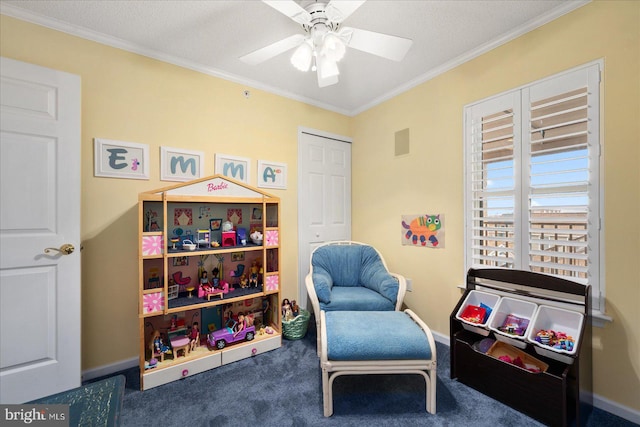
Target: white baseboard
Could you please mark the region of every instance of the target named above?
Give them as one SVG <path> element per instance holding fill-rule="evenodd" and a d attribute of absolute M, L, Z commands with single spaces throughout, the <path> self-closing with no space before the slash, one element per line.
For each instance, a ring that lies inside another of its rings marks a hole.
<path fill-rule="evenodd" d="M 82 374 L 82 382 L 105 376 L 114 374 L 121 371 L 134 367 L 138 366 L 139 362 L 138 357 L 128 359 L 124 360 L 111 364 L 83 371 Z"/>
<path fill-rule="evenodd" d="M 640 411 L 635 410 L 631 408 L 627 407 L 603 397 L 593 393 L 593 406 L 597 408 L 610 413 L 627 420 L 640 425 Z"/>
<path fill-rule="evenodd" d="M 445 335 L 438 332 L 432 331 L 431 331 L 435 341 L 445 345 L 450 346 L 450 339 L 448 335 Z"/>

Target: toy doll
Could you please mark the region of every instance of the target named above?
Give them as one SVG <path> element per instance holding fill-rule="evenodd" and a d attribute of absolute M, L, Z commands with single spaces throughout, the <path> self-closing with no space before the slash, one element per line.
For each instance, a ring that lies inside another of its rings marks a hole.
<path fill-rule="evenodd" d="M 248 286 L 252 288 L 257 288 L 258 284 L 258 278 L 257 274 L 251 273 L 249 277 L 249 279 Z"/>
<path fill-rule="evenodd" d="M 162 354 L 166 353 L 170 351 L 169 347 L 164 344 L 160 333 L 158 330 L 155 330 L 152 335 L 151 345 L 150 346 L 154 354 Z"/>
<path fill-rule="evenodd" d="M 296 301 L 292 299 L 291 304 L 291 309 L 293 317 L 297 317 L 299 314 L 300 309 Z"/>
<path fill-rule="evenodd" d="M 254 283 L 253 287 L 257 287 L 261 285 L 262 285 L 262 278 L 261 280 L 262 273 L 262 269 L 261 264 L 258 260 L 254 260 L 251 267 L 250 274 L 250 282 Z"/>
<path fill-rule="evenodd" d="M 215 267 L 212 271 L 212 277 L 213 275 L 212 282 L 214 288 L 219 288 L 220 286 L 219 270 L 218 267 Z"/>
<path fill-rule="evenodd" d="M 188 351 L 192 351 L 199 346 L 200 337 L 199 330 L 199 326 L 198 322 L 194 322 L 191 329 L 189 336 L 190 342 L 190 350 Z"/>
<path fill-rule="evenodd" d="M 200 280 L 200 284 L 203 289 L 205 292 L 205 293 L 211 290 L 211 288 L 210 284 L 208 280 L 208 275 L 206 271 L 203 271 Z"/>
<path fill-rule="evenodd" d="M 244 315 L 240 314 L 238 316 L 238 320 L 235 326 L 234 327 L 234 331 L 233 335 L 234 337 L 238 335 L 245 327 L 245 320 Z"/>
<path fill-rule="evenodd" d="M 282 308 L 282 316 L 284 320 L 289 320 L 294 317 L 293 316 L 291 309 L 291 305 L 289 300 L 285 298 L 283 301 Z"/>

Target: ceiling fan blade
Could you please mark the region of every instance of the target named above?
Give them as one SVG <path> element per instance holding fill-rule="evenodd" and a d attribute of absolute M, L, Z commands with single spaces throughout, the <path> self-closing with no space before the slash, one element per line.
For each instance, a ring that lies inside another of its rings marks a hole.
<path fill-rule="evenodd" d="M 304 25 L 309 24 L 311 20 L 311 16 L 309 12 L 302 8 L 299 4 L 292 0 L 261 0 L 266 4 L 270 6 L 293 20 L 298 23 Z"/>
<path fill-rule="evenodd" d="M 279 41 L 254 51 L 239 58 L 242 61 L 250 65 L 255 65 L 259 64 L 299 45 L 305 40 L 305 36 L 301 34 L 295 34 Z"/>
<path fill-rule="evenodd" d="M 409 50 L 413 42 L 409 39 L 360 29 L 356 29 L 348 27 L 343 27 L 340 32 L 348 33 L 353 32 L 346 43 L 349 47 L 382 57 L 388 59 L 396 61 L 401 61 Z"/>
<path fill-rule="evenodd" d="M 331 0 L 327 5 L 325 9 L 325 13 L 329 21 L 339 23 L 345 20 L 367 0 Z"/>

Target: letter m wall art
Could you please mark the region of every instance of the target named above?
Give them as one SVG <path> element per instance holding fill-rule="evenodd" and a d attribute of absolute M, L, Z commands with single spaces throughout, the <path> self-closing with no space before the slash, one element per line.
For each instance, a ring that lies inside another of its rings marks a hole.
<path fill-rule="evenodd" d="M 215 156 L 215 173 L 221 175 L 246 183 L 249 183 L 249 171 L 250 159 L 242 157 L 232 156 L 217 153 Z"/>
<path fill-rule="evenodd" d="M 160 179 L 164 181 L 180 181 L 184 182 L 203 177 L 204 163 L 204 152 L 162 146 L 161 148 L 161 175 Z"/>

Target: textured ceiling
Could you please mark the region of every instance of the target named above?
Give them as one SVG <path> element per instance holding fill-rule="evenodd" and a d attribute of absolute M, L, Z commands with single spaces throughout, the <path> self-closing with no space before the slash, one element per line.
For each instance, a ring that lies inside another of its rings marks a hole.
<path fill-rule="evenodd" d="M 215 1 L 69 0 L 59 1 L 1 0 L 0 13 L 165 61 L 349 115 L 357 114 L 440 73 L 552 20 L 585 4 L 585 0 L 454 0 L 396 1 L 368 0 L 343 23 L 348 26 L 413 39 L 413 45 L 402 62 L 395 62 L 351 49 L 340 63 L 340 82 L 335 85 L 319 89 L 315 74 L 299 72 L 289 63 L 290 51 L 256 66 L 245 65 L 238 57 L 291 35 L 304 32 L 299 25 L 262 2 L 255 0 Z"/>

